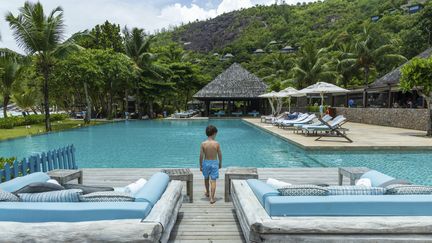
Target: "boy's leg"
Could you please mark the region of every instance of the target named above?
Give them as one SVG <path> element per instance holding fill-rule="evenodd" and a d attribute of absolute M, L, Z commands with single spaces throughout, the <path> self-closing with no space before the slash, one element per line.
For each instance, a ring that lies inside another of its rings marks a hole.
<path fill-rule="evenodd" d="M 209 179 L 207 178 L 208 179 L 204 179 L 205 187 L 206 191 L 205 192 L 205 196 L 208 197 L 209 197 L 209 190 L 210 192 L 209 187 Z"/>
<path fill-rule="evenodd" d="M 210 182 L 210 203 L 214 203 L 215 201 L 215 196 L 216 184 L 216 180 L 211 179 Z"/>

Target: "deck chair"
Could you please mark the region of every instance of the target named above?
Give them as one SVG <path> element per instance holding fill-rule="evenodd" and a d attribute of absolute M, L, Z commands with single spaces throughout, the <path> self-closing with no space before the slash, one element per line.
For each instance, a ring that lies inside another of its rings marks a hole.
<path fill-rule="evenodd" d="M 286 119 L 282 120 L 280 120 L 275 124 L 279 127 L 283 125 L 281 124 L 286 121 L 297 122 L 299 122 L 305 119 L 310 115 L 306 113 L 303 114 L 300 114 L 297 118 L 297 119 L 290 120 Z"/>
<path fill-rule="evenodd" d="M 316 126 L 323 125 L 323 123 L 317 118 L 313 119 L 317 121 L 314 122 L 309 124 L 304 124 L 298 123 L 293 125 L 294 129 L 295 128 L 294 132 L 297 133 L 300 131 L 302 131 L 304 126 L 308 126 L 308 125 L 312 126 Z M 325 116 L 320 119 L 324 120 L 326 122 L 332 121 L 333 117 L 327 114 Z"/>
<path fill-rule="evenodd" d="M 319 119 L 322 123 L 324 125 L 314 126 L 304 126 L 303 130 L 308 134 L 320 131 L 320 132 L 324 132 L 332 134 L 336 134 L 338 136 L 345 138 L 348 142 L 352 143 L 353 142 L 346 134 L 342 132 L 342 125 L 346 123 L 348 121 L 347 120 L 344 116 L 340 115 L 333 119 L 332 121 L 328 122 L 325 121 L 320 118 Z M 314 140 L 316 141 L 320 140 L 320 139 L 325 136 L 320 135 L 317 139 Z"/>
<path fill-rule="evenodd" d="M 291 127 L 296 124 L 308 124 L 313 121 L 316 117 L 316 115 L 315 114 L 311 114 L 304 119 L 300 121 L 283 121 L 281 124 L 282 128 Z"/>

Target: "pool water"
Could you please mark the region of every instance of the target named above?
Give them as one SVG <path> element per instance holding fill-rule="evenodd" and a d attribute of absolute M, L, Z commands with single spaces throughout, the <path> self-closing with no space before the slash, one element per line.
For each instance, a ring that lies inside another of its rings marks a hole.
<path fill-rule="evenodd" d="M 284 167 L 327 167 L 350 166 L 365 166 L 399 178 L 407 179 L 414 182 L 432 185 L 432 163 L 431 159 L 432 152 L 385 152 L 381 151 L 367 152 L 314 152 L 306 151 L 286 141 L 272 135 L 241 120 L 192 120 L 185 121 L 154 120 L 150 121 L 132 121 L 118 122 L 61 132 L 56 132 L 45 135 L 33 136 L 0 142 L 0 157 L 16 156 L 20 159 L 29 155 L 72 144 L 76 146 L 76 157 L 78 165 L 82 168 L 141 167 L 198 167 L 198 163 L 200 143 L 206 139 L 205 132 L 205 127 L 210 124 L 215 125 L 219 130 L 216 140 L 220 142 L 223 155 L 223 166 Z"/>

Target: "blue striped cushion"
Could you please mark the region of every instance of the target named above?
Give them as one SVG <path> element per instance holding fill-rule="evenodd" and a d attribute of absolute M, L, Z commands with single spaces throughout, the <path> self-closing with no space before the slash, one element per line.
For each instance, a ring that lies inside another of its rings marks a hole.
<path fill-rule="evenodd" d="M 83 194 L 82 193 L 82 190 L 78 189 L 72 189 L 68 190 L 64 190 L 54 191 L 39 193 L 22 193 L 18 194 L 18 195 L 23 202 L 79 202 L 79 195 Z"/>
<path fill-rule="evenodd" d="M 95 192 L 84 195 L 80 195 L 80 201 L 83 202 L 131 202 L 135 201 L 135 198 L 126 193 L 113 191 L 103 191 L 101 192 Z"/>
<path fill-rule="evenodd" d="M 376 187 L 356 186 L 330 186 L 325 188 L 329 191 L 329 195 L 381 195 L 385 194 L 386 190 L 385 188 L 380 187 Z"/>

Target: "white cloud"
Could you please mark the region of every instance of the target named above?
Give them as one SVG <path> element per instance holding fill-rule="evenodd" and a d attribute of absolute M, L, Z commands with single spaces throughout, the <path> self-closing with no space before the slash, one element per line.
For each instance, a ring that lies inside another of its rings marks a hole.
<path fill-rule="evenodd" d="M 217 16 L 216 10 L 210 9 L 211 10 L 206 10 L 202 8 L 195 4 L 193 4 L 189 7 L 177 3 L 166 7 L 161 10 L 161 14 L 157 17 L 162 20 L 170 21 L 174 24 L 186 23 L 190 21 L 201 20 L 209 18 L 213 18 Z"/>
<path fill-rule="evenodd" d="M 251 0 L 223 0 L 220 4 L 217 9 L 217 13 L 220 14 L 226 13 L 231 11 L 236 10 L 243 8 L 248 8 L 253 6 Z"/>

